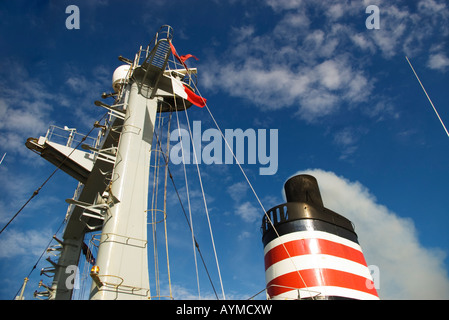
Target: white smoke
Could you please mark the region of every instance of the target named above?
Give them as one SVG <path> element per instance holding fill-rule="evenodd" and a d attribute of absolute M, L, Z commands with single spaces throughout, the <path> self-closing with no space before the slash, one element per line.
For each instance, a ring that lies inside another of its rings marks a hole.
<path fill-rule="evenodd" d="M 381 299 L 449 299 L 449 279 L 444 261 L 446 253 L 439 249 L 433 248 L 427 248 L 420 244 L 412 218 L 400 217 L 383 205 L 379 204 L 374 196 L 370 193 L 368 189 L 358 182 L 352 182 L 331 172 L 327 172 L 319 169 L 309 169 L 295 174 L 309 174 L 314 176 L 318 181 L 325 207 L 337 212 L 350 219 L 353 223 L 368 265 L 374 265 L 378 267 L 380 284 L 378 292 Z"/>

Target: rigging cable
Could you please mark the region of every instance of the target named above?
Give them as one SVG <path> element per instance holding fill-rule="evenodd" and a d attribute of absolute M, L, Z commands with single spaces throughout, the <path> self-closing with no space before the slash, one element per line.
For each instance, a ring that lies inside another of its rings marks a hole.
<path fill-rule="evenodd" d="M 190 232 L 193 232 L 192 229 L 191 225 L 183 204 L 174 180 L 173 176 L 169 167 L 167 166 L 168 173 L 176 194 L 181 206 L 182 211 L 189 228 Z M 217 299 L 219 299 L 214 285 L 207 267 L 198 242 L 194 236 L 195 247 L 197 248 L 199 254 L 208 277 L 215 295 Z M 164 161 L 168 163 L 168 159 L 166 159 L 164 153 L 162 153 L 163 157 L 164 157 Z M 161 149 L 162 151 L 162 147 L 159 140 L 157 140 Z M 156 133 L 156 137 L 157 139 L 157 135 Z"/>
<path fill-rule="evenodd" d="M 171 126 L 172 112 L 170 112 L 168 123 L 167 136 L 167 157 L 166 159 L 164 153 L 161 147 L 161 153 L 163 156 L 165 162 L 164 179 L 164 205 L 163 209 L 164 213 L 164 222 L 165 240 L 166 250 L 167 268 L 169 287 L 169 295 L 171 299 L 172 297 L 171 277 L 170 272 L 169 256 L 168 249 L 168 244 L 167 221 L 166 217 L 167 207 L 167 183 L 169 158 L 170 138 L 170 130 Z M 158 142 L 160 146 L 160 142 L 158 141 Z M 162 135 L 162 129 L 161 132 Z"/>
<path fill-rule="evenodd" d="M 206 199 L 203 186 L 196 152 L 195 148 L 192 134 L 186 105 L 185 106 L 185 101 L 183 98 L 183 105 L 185 112 L 188 126 L 189 130 L 189 134 L 192 142 L 193 151 L 194 155 L 194 159 L 197 169 L 200 186 L 201 188 L 203 201 L 209 228 L 213 249 L 217 267 L 218 274 L 220 282 L 223 297 L 224 301 L 226 299 L 219 265 L 214 239 L 208 211 Z M 183 66 L 186 70 L 191 80 L 191 74 L 188 68 L 183 63 Z M 177 102 L 175 93 L 173 91 L 173 95 L 175 104 L 175 108 L 177 109 Z M 179 120 L 178 113 L 176 113 L 177 117 L 178 125 L 178 130 L 180 129 L 179 124 Z M 180 131 L 179 131 L 179 135 L 181 140 L 181 148 L 183 153 L 182 140 L 180 135 Z M 192 230 L 192 242 L 194 240 L 193 228 Z M 177 65 L 176 59 L 173 59 L 175 66 Z M 184 173 L 185 171 L 185 163 L 183 163 L 184 167 Z M 184 152 L 183 154 L 183 161 L 184 159 Z M 196 255 L 195 257 L 195 264 L 196 262 Z M 198 290 L 199 288 L 199 281 L 198 283 Z M 191 216 L 190 219 L 193 223 Z M 187 179 L 186 184 L 187 186 Z M 190 207 L 189 210 L 190 213 Z"/>
<path fill-rule="evenodd" d="M 159 262 L 158 263 L 157 245 L 156 226 L 161 220 L 158 221 L 156 214 L 159 212 L 163 212 L 164 229 L 166 255 L 169 293 L 169 297 L 172 298 L 172 291 L 170 269 L 168 249 L 167 225 L 166 212 L 167 187 L 168 169 L 168 155 L 166 156 L 162 147 L 161 140 L 163 136 L 163 131 L 162 129 L 164 125 L 163 117 L 160 113 L 157 127 L 154 131 L 154 139 L 156 139 L 156 148 L 152 149 L 152 151 L 155 155 L 154 176 L 153 189 L 152 206 L 151 210 L 152 214 L 153 242 L 155 254 L 154 259 L 155 259 L 156 287 L 157 292 L 155 296 L 160 296 Z M 159 168 L 163 160 L 164 168 L 164 177 L 163 210 L 158 209 L 157 203 L 159 179 Z M 169 148 L 169 143 L 172 112 L 170 112 L 168 123 L 167 144 L 167 153 Z M 158 127 L 160 130 L 160 138 L 156 130 Z M 162 155 L 162 159 L 161 161 L 160 155 Z"/>
<path fill-rule="evenodd" d="M 153 188 L 151 206 L 151 219 L 153 243 L 153 252 L 155 268 L 155 280 L 156 296 L 160 296 L 159 265 L 158 253 L 157 242 L 157 222 L 158 224 L 157 215 L 158 209 L 157 205 L 159 186 L 159 166 L 160 158 L 158 155 L 158 150 L 155 150 L 154 155 L 154 163 L 153 184 Z M 161 125 L 162 116 L 158 117 L 159 122 L 154 131 L 155 133 L 158 127 L 162 130 Z"/>
<path fill-rule="evenodd" d="M 221 129 L 212 114 L 206 102 L 205 106 L 212 119 L 220 133 L 228 148 L 229 149 L 246 180 L 257 200 L 269 222 L 276 234 L 278 239 L 280 236 L 271 219 L 267 213 L 258 196 L 242 167 L 229 144 L 226 139 Z M 304 285 L 309 293 L 311 293 L 307 285 L 293 259 L 291 255 L 283 242 L 281 242 L 281 246 L 282 245 L 289 258 L 289 259 Z M 192 83 L 196 91 L 201 98 L 203 98 L 196 84 Z M 191 78 L 192 74 L 188 68 L 184 65 L 189 76 Z M 189 132 L 190 130 L 190 124 L 188 120 L 187 122 L 189 125 Z M 196 161 L 197 169 L 198 167 L 198 162 Z M 195 155 L 195 148 L 193 148 L 194 152 Z M 176 104 L 176 96 L 175 99 Z M 186 115 L 187 117 L 187 110 Z M 224 297 L 224 291 L 223 294 Z"/>
<path fill-rule="evenodd" d="M 280 238 L 280 235 L 274 225 L 271 219 L 267 213 L 258 196 L 242 167 L 236 156 L 225 137 L 222 131 L 206 103 L 205 106 L 212 119 L 215 124 L 232 155 L 245 178 L 252 191 L 264 213 L 277 236 L 277 238 Z M 288 250 L 283 241 L 281 243 L 291 262 L 309 294 L 311 293 L 296 264 Z M 202 97 L 196 85 L 194 84 L 196 90 L 201 98 Z"/>
<path fill-rule="evenodd" d="M 434 105 L 429 96 L 418 76 L 413 67 L 410 61 L 407 56 L 405 57 L 413 72 L 420 85 L 424 92 L 434 111 L 437 116 L 447 135 L 449 138 L 449 133 Z"/>
<path fill-rule="evenodd" d="M 210 221 L 209 214 L 207 206 L 205 194 L 202 181 L 196 152 L 194 142 L 193 136 L 191 130 L 190 123 L 188 115 L 187 108 L 185 108 L 185 112 L 186 115 L 189 132 L 192 143 L 193 152 L 194 156 L 194 160 L 197 168 L 198 176 L 202 194 L 205 210 L 209 227 L 210 234 L 214 253 L 217 267 L 218 274 L 222 291 L 223 299 L 226 300 L 223 285 L 220 269 L 216 250 L 215 245 L 212 229 Z M 185 107 L 185 100 L 183 100 L 184 106 Z"/>
<path fill-rule="evenodd" d="M 32 268 L 26 277 L 27 278 L 29 279 L 32 273 L 36 268 L 38 264 L 46 252 L 46 250 L 47 250 L 54 239 L 53 236 L 41 254 Z M 62 222 L 54 234 L 55 235 L 57 234 L 66 221 L 65 217 Z M 14 296 L 13 301 L 15 298 L 19 293 L 23 286 L 24 285 L 22 285 Z"/>
<path fill-rule="evenodd" d="M 177 121 L 178 129 L 178 136 L 180 140 L 182 157 L 183 161 L 183 165 L 185 181 L 187 198 L 188 204 L 189 216 L 191 224 L 191 234 L 193 249 L 195 264 L 196 275 L 197 279 L 197 283 L 199 299 L 201 299 L 200 289 L 199 276 L 198 271 L 197 260 L 195 248 L 195 241 L 192 216 L 191 209 L 190 199 L 186 169 L 185 162 L 185 157 L 183 143 L 182 139 L 183 140 L 180 129 L 179 119 L 178 112 L 176 112 Z M 176 98 L 176 96 L 174 100 L 175 102 L 175 107 L 177 111 Z"/>

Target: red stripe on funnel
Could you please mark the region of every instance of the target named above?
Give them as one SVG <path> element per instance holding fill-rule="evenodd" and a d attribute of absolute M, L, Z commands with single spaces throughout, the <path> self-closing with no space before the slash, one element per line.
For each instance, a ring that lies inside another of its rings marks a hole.
<path fill-rule="evenodd" d="M 367 266 L 363 253 L 360 251 L 345 245 L 324 239 L 312 238 L 304 239 L 295 240 L 284 243 L 285 247 L 281 244 L 273 248 L 267 252 L 264 258 L 265 262 L 265 270 L 275 263 L 283 260 L 289 258 L 288 252 L 291 257 L 310 254 L 326 254 L 346 259 Z"/>
<path fill-rule="evenodd" d="M 354 274 L 337 270 L 329 269 L 309 269 L 305 270 L 301 270 L 300 272 L 302 280 L 296 271 L 282 275 L 274 279 L 267 284 L 267 292 L 270 298 L 295 289 L 305 289 L 306 287 L 317 287 L 332 286 L 351 289 L 367 293 L 378 297 L 373 281 L 371 280 Z"/>

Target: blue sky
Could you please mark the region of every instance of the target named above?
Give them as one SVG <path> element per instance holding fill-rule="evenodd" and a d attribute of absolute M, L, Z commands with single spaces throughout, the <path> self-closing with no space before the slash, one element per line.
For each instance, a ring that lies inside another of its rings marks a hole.
<path fill-rule="evenodd" d="M 110 90 L 112 73 L 119 66 L 118 55 L 133 58 L 140 45 L 146 46 L 162 24 L 174 27 L 174 45 L 181 54 L 192 53 L 201 60 L 188 60 L 188 65 L 199 68 L 198 85 L 221 129 L 278 129 L 278 169 L 275 175 L 259 175 L 259 165 L 242 165 L 266 210 L 283 202 L 282 187 L 286 179 L 298 172 L 310 172 L 318 178 L 325 206 L 344 215 L 354 222 L 368 264 L 378 266 L 380 271 L 380 298 L 403 299 L 449 298 L 448 255 L 449 249 L 447 183 L 449 179 L 449 141 L 404 57 L 409 57 L 443 120 L 449 119 L 448 71 L 449 7 L 442 0 L 404 1 L 310 1 L 306 0 L 220 1 L 101 1 L 1 1 L 0 6 L 0 156 L 7 155 L 0 167 L 0 220 L 2 227 L 55 168 L 23 145 L 27 138 L 44 135 L 49 125 L 75 127 L 84 134 L 105 112 L 92 104 L 103 92 Z M 263 213 L 237 165 L 202 165 L 201 169 L 226 298 L 246 299 L 265 287 L 262 243 L 259 228 Z M 59 171 L 0 236 L 1 299 L 12 299 L 66 214 L 65 198 L 71 198 L 77 182 Z M 198 294 L 190 235 L 177 200 L 170 185 L 171 199 L 168 207 L 170 263 L 175 298 L 197 298 Z M 216 288 L 220 292 L 217 272 L 194 165 L 188 165 L 194 215 L 194 228 Z M 68 30 L 65 26 L 67 5 L 76 4 L 80 10 L 80 30 Z M 206 110 L 192 107 L 189 111 L 190 122 L 201 121 L 203 130 L 215 127 Z M 373 4 L 380 8 L 380 29 L 367 29 L 365 8 Z M 25 296 L 30 299 L 40 279 L 51 282 L 38 272 L 48 264 L 43 259 L 33 272 Z M 200 264 L 201 298 L 215 298 L 212 289 Z M 182 195 L 185 191 L 182 165 L 170 165 L 175 181 Z M 186 128 L 185 114 L 180 114 L 180 120 Z"/>

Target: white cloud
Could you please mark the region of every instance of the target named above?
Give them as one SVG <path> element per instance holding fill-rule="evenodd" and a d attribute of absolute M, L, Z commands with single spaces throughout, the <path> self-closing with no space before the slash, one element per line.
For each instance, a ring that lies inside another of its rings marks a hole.
<path fill-rule="evenodd" d="M 198 290 L 188 288 L 180 284 L 172 284 L 173 299 L 176 300 L 218 300 L 214 292 L 200 288 L 200 296 L 197 291 Z M 225 294 L 227 300 L 240 300 L 247 299 L 249 295 L 245 295 L 240 293 L 235 293 L 231 291 L 226 291 Z M 216 289 L 218 297 L 221 301 L 222 298 L 221 290 L 218 286 Z M 166 295 L 168 296 L 168 287 L 161 290 L 167 291 Z M 161 293 L 164 294 L 164 292 Z"/>
<path fill-rule="evenodd" d="M 242 233 L 238 235 L 238 240 L 240 241 L 251 238 L 253 235 L 253 234 L 247 231 L 243 231 Z"/>
<path fill-rule="evenodd" d="M 342 3 L 335 3 L 333 4 L 329 4 L 328 10 L 327 10 L 326 14 L 328 17 L 328 18 L 332 20 L 336 20 L 340 18 L 344 15 L 344 11 L 345 11 L 344 7 Z"/>
<path fill-rule="evenodd" d="M 244 221 L 251 223 L 259 222 L 261 214 L 261 209 L 257 207 L 254 206 L 251 202 L 247 201 L 236 207 L 236 214 L 241 217 Z"/>
<path fill-rule="evenodd" d="M 266 0 L 266 3 L 270 6 L 275 10 L 280 10 L 293 9 L 297 8 L 303 4 L 303 0 Z"/>
<path fill-rule="evenodd" d="M 92 108 L 93 102 L 99 94 L 108 88 L 111 83 L 109 70 L 102 66 L 98 66 L 91 71 L 92 75 L 86 76 L 71 66 L 66 66 L 67 81 L 60 87 L 52 86 L 33 75 L 22 62 L 11 59 L 7 59 L 0 62 L 0 118 L 4 121 L 0 121 L 0 142 L 1 150 L 7 151 L 12 158 L 19 154 L 21 159 L 36 159 L 34 155 L 23 145 L 28 137 L 38 137 L 45 134 L 49 126 L 54 120 L 55 115 L 61 115 L 66 112 L 65 118 L 67 123 L 58 124 L 63 126 L 69 123 L 72 118 L 77 118 L 82 123 L 86 123 L 86 127 L 90 127 L 98 119 L 98 115 L 94 118 L 95 113 L 102 112 L 99 108 Z M 20 81 L 17 80 L 17 75 L 20 75 Z"/>
<path fill-rule="evenodd" d="M 237 41 L 241 41 L 249 38 L 252 37 L 255 31 L 255 29 L 253 26 L 249 25 L 247 26 L 243 26 L 239 28 L 232 28 L 233 36 L 237 38 L 236 39 Z"/>
<path fill-rule="evenodd" d="M 342 77 L 343 75 L 339 71 L 335 61 L 327 60 L 316 67 L 319 76 L 319 80 L 321 84 L 327 88 L 332 90 L 340 88 L 343 80 Z"/>
<path fill-rule="evenodd" d="M 216 61 L 207 63 L 203 68 L 202 80 L 204 86 L 227 91 L 231 96 L 245 98 L 263 110 L 275 110 L 283 108 L 297 108 L 295 115 L 310 122 L 334 114 L 346 106 L 362 107 L 365 102 L 379 103 L 382 99 L 378 92 L 373 95 L 378 80 L 369 68 L 372 64 L 371 56 L 376 55 L 381 56 L 387 61 L 398 55 L 416 55 L 429 53 L 429 39 L 443 39 L 444 35 L 449 33 L 449 27 L 445 25 L 443 18 L 449 16 L 449 10 L 443 1 L 420 1 L 416 8 L 403 4 L 375 1 L 356 2 L 343 0 L 331 2 L 304 0 L 288 0 L 278 1 L 266 0 L 265 4 L 272 8 L 279 18 L 271 26 L 271 30 L 262 33 L 253 26 L 235 27 L 232 32 L 236 34 L 229 50 L 225 51 Z M 366 16 L 365 9 L 368 4 L 377 4 L 380 9 L 380 22 L 381 26 L 379 30 L 366 30 L 364 23 Z M 429 68 L 446 68 L 449 63 L 445 55 L 432 55 L 429 60 Z M 439 18 L 433 18 L 432 13 Z"/>
<path fill-rule="evenodd" d="M 243 199 L 246 198 L 246 193 L 249 188 L 247 183 L 245 182 L 247 181 L 242 181 L 233 184 L 227 188 L 227 191 L 231 197 L 234 201 L 239 202 Z"/>
<path fill-rule="evenodd" d="M 2 196 L 0 199 L 0 224 L 5 225 L 17 211 L 26 201 L 32 194 L 32 188 L 37 186 L 39 182 L 34 180 L 35 178 L 22 173 L 17 173 L 11 170 L 8 165 L 4 165 L 4 162 L 0 168 L 1 185 L 0 183 L 0 192 Z M 9 160 L 6 157 L 4 161 Z M 7 156 L 9 158 L 9 152 Z"/>
<path fill-rule="evenodd" d="M 258 206 L 256 201 L 242 201 L 248 198 L 247 193 L 249 187 L 246 181 L 242 181 L 233 184 L 226 189 L 228 193 L 234 202 L 234 213 L 238 216 L 244 221 L 251 224 L 258 223 L 260 219 L 263 212 L 260 206 Z M 244 237 L 246 236 L 246 231 L 242 231 L 244 232 L 240 235 Z M 252 195 L 251 193 L 251 198 L 253 198 Z"/>
<path fill-rule="evenodd" d="M 55 96 L 47 92 L 44 85 L 38 80 L 32 79 L 25 68 L 21 64 L 8 60 L 0 63 L 0 77 L 1 75 L 0 85 L 0 116 L 2 120 L 0 123 L 0 136 L 1 148 L 6 151 L 12 156 L 18 152 L 21 153 L 23 148 L 18 148 L 19 144 L 21 147 L 28 137 L 40 133 L 44 133 L 48 126 L 48 117 L 53 108 L 50 103 L 55 99 Z M 12 75 L 19 75 L 22 79 L 19 86 L 16 86 L 17 82 L 16 79 L 11 79 Z"/>
<path fill-rule="evenodd" d="M 439 3 L 439 1 L 431 0 L 421 0 L 418 4 L 418 9 L 422 12 L 424 12 L 428 14 L 440 14 L 446 16 L 447 16 L 447 8 L 445 3 Z"/>
<path fill-rule="evenodd" d="M 334 139 L 335 142 L 340 145 L 346 146 L 354 144 L 357 138 L 354 134 L 354 133 L 350 128 L 346 128 L 344 129 L 339 131 L 335 134 Z"/>
<path fill-rule="evenodd" d="M 358 144 L 361 139 L 368 131 L 365 127 L 346 127 L 338 130 L 333 133 L 333 142 L 338 148 L 341 153 L 339 159 L 342 160 L 352 160 L 347 158 L 351 156 L 356 152 L 358 148 Z"/>
<path fill-rule="evenodd" d="M 361 49 L 365 51 L 369 51 L 370 53 L 374 53 L 375 51 L 375 46 L 373 42 L 367 37 L 366 33 L 356 33 L 351 36 L 351 40 Z"/>
<path fill-rule="evenodd" d="M 382 299 L 449 299 L 449 278 L 444 264 L 445 252 L 435 248 L 426 248 L 420 242 L 417 236 L 413 221 L 409 218 L 400 217 L 378 202 L 368 189 L 358 182 L 352 182 L 331 172 L 327 172 L 319 169 L 313 169 L 298 173 L 305 173 L 313 175 L 317 178 L 325 207 L 342 214 L 353 222 L 368 265 L 375 265 L 379 267 L 380 273 L 380 288 L 378 292 Z"/>
<path fill-rule="evenodd" d="M 173 298 L 177 300 L 196 300 L 200 299 L 200 297 L 197 292 L 193 292 L 192 290 L 182 286 L 174 284 L 175 285 L 172 285 Z M 203 296 L 201 299 L 208 299 L 208 298 Z M 211 299 L 213 299 L 214 298 L 209 298 Z"/>
<path fill-rule="evenodd" d="M 43 250 L 45 249 L 51 237 L 48 236 L 52 233 L 47 230 L 43 231 L 31 230 L 23 232 L 12 229 L 10 230 L 8 229 L 3 232 L 2 237 L 2 244 L 0 247 L 0 258 L 11 258 L 16 256 L 25 255 L 29 255 L 31 254 L 37 256 L 41 255 Z"/>
<path fill-rule="evenodd" d="M 241 33 L 252 37 L 245 36 L 243 42 L 236 37 L 232 48 L 228 54 L 228 60 L 222 68 L 206 71 L 203 79 L 205 85 L 211 88 L 216 84 L 234 96 L 247 98 L 266 109 L 276 109 L 294 106 L 298 109 L 297 115 L 302 118 L 311 121 L 322 116 L 330 114 L 338 110 L 339 104 L 344 101 L 351 102 L 365 100 L 372 89 L 368 79 L 362 70 L 354 66 L 350 56 L 344 52 L 335 51 L 342 45 L 340 34 L 346 32 L 344 25 L 337 24 L 320 29 L 311 29 L 306 10 L 300 11 L 295 10 L 287 12 L 273 28 L 272 32 L 258 35 L 254 27 L 245 27 Z M 268 4 L 279 10 L 293 7 L 303 2 L 288 1 Z"/>
<path fill-rule="evenodd" d="M 428 63 L 428 66 L 432 69 L 434 69 L 444 71 L 449 65 L 449 59 L 445 54 L 441 53 L 436 53 L 438 54 L 434 54 L 430 55 Z"/>
<path fill-rule="evenodd" d="M 53 104 L 59 102 L 59 95 L 51 92 L 41 80 L 37 79 L 28 73 L 27 69 L 20 63 L 8 59 L 0 63 L 0 117 L 2 120 L 0 123 L 0 141 L 1 149 L 7 151 L 10 156 L 15 157 L 18 153 L 21 159 L 36 158 L 33 154 L 23 146 L 28 137 L 37 137 L 40 135 L 44 135 L 50 123 L 50 114 L 54 110 Z M 20 75 L 21 81 L 18 82 L 14 76 Z"/>

